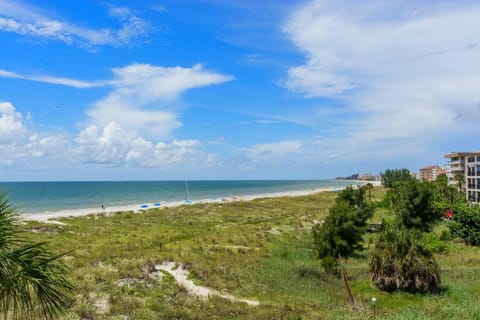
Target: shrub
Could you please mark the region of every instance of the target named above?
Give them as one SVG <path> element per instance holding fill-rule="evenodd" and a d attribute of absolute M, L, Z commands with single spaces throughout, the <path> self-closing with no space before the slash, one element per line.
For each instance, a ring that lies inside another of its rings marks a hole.
<path fill-rule="evenodd" d="M 440 253 L 444 253 L 448 251 L 448 244 L 440 237 L 436 234 L 436 233 L 433 232 L 429 233 L 424 233 L 422 236 L 421 243 L 428 249 L 433 252 Z M 443 238 L 444 237 L 446 233 L 442 233 Z"/>
<path fill-rule="evenodd" d="M 391 228 L 384 231 L 379 238 L 374 251 L 369 255 L 368 266 L 368 270 L 372 279 L 380 289 L 389 292 L 398 289 L 414 293 L 433 292 L 439 289 L 440 281 L 440 269 L 431 252 L 420 243 L 420 234 L 415 231 L 405 230 L 395 230 Z"/>
<path fill-rule="evenodd" d="M 480 245 L 480 207 L 476 206 L 470 206 L 466 204 L 459 204 L 454 207 L 453 212 L 453 222 L 449 224 L 449 228 L 453 237 L 458 237 L 464 240 L 468 244 L 476 246 Z"/>

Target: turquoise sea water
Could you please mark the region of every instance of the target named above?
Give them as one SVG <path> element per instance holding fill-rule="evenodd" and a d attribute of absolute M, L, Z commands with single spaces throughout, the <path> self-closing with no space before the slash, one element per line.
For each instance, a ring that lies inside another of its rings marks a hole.
<path fill-rule="evenodd" d="M 182 201 L 186 195 L 185 181 L 103 181 L 101 182 L 0 182 L 0 193 L 6 193 L 11 202 L 21 213 L 36 213 L 50 211 L 91 208 L 96 208 L 104 204 L 108 206 L 120 206 L 144 203 L 151 203 L 163 201 Z M 342 187 L 352 184 L 352 182 L 331 180 L 271 180 L 263 181 L 259 180 L 249 181 L 189 181 L 188 186 L 190 193 L 190 198 L 193 202 L 204 199 L 216 199 L 224 197 L 241 196 L 270 193 L 332 187 Z"/>

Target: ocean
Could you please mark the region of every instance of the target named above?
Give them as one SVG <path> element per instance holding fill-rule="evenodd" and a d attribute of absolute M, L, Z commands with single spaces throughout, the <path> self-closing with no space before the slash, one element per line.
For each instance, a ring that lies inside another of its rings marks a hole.
<path fill-rule="evenodd" d="M 102 204 L 106 206 L 120 206 L 147 203 L 179 201 L 186 199 L 186 183 L 182 181 L 90 181 L 88 182 L 0 182 L 0 193 L 6 193 L 11 204 L 21 213 L 35 213 L 92 208 L 100 208 Z M 238 196 L 246 196 L 279 192 L 309 190 L 321 188 L 335 188 L 344 187 L 355 182 L 350 181 L 324 180 L 255 180 L 249 181 L 242 180 L 238 181 L 187 181 L 190 197 L 193 202 L 201 200 Z"/>

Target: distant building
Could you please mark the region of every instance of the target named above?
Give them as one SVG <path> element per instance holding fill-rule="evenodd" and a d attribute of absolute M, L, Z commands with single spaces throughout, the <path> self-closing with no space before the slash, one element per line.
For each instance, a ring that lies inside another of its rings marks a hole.
<path fill-rule="evenodd" d="M 378 175 L 374 175 L 370 173 L 366 173 L 362 175 L 361 175 L 357 173 L 346 177 L 337 177 L 334 179 L 339 180 L 354 180 L 373 181 L 380 181 L 380 177 Z"/>
<path fill-rule="evenodd" d="M 438 175 L 436 176 L 443 175 L 447 175 L 447 168 L 448 167 L 444 166 L 439 168 L 441 169 L 438 171 Z"/>
<path fill-rule="evenodd" d="M 447 176 L 450 184 L 456 184 L 461 186 L 461 191 L 465 192 L 467 200 L 475 203 L 480 202 L 480 151 L 476 151 L 472 152 L 455 152 L 445 155 L 445 158 L 449 159 L 447 165 Z M 459 184 L 458 178 L 462 179 Z"/>
<path fill-rule="evenodd" d="M 359 176 L 361 176 L 357 173 L 346 177 L 337 177 L 334 179 L 339 180 L 359 180 Z"/>
<path fill-rule="evenodd" d="M 436 165 L 432 165 L 420 169 L 419 176 L 419 180 L 428 181 L 435 181 L 439 175 L 447 171 L 442 169 L 440 166 Z"/>
<path fill-rule="evenodd" d="M 370 173 L 366 173 L 359 177 L 361 179 L 359 180 L 370 181 L 378 181 L 379 179 L 379 177 Z"/>

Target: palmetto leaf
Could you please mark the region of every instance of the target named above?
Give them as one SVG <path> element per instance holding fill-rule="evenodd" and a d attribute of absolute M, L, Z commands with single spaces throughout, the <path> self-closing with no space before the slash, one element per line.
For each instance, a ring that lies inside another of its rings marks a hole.
<path fill-rule="evenodd" d="M 39 242 L 33 243 L 23 238 L 16 225 L 18 220 L 15 210 L 10 207 L 5 196 L 0 194 L 0 311 L 6 320 L 9 316 L 15 319 L 29 315 L 33 318 L 54 318 L 60 313 L 65 311 L 69 304 L 70 295 L 74 288 L 68 277 L 69 270 L 59 259 L 64 255 L 56 255 L 50 252 L 46 244 Z"/>

